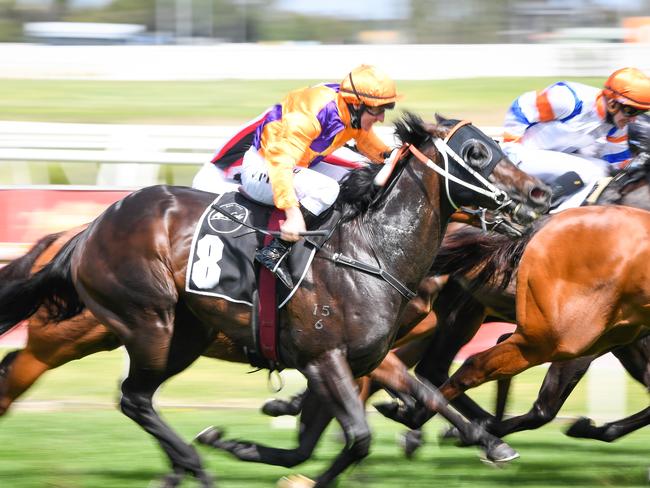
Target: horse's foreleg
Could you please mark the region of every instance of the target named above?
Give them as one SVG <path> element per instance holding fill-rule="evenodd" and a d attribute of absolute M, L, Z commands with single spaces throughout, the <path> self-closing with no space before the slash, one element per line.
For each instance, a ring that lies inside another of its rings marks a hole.
<path fill-rule="evenodd" d="M 343 471 L 351 464 L 359 461 L 368 455 L 371 439 L 371 432 L 366 419 L 365 410 L 358 393 L 356 384 L 346 358 L 342 351 L 335 349 L 326 353 L 317 359 L 309 363 L 305 371 L 309 383 L 309 387 L 317 393 L 321 400 L 338 420 L 343 430 L 346 441 L 346 446 L 326 472 L 320 475 L 317 479 L 316 487 L 322 487 L 327 486 Z"/>
<path fill-rule="evenodd" d="M 490 434 L 480 426 L 467 421 L 458 413 L 450 408 L 444 397 L 433 386 L 425 384 L 409 374 L 406 366 L 395 357 L 390 355 L 382 363 L 382 367 L 372 372 L 376 379 L 392 389 L 408 393 L 432 411 L 438 412 L 459 430 L 463 442 L 468 445 L 479 445 L 484 448 L 487 458 L 495 462 L 504 462 L 517 458 L 518 454 L 504 442 Z M 387 366 L 390 361 L 390 368 Z"/>
<path fill-rule="evenodd" d="M 583 417 L 570 426 L 566 433 L 569 436 L 579 438 L 586 438 L 600 440 L 606 442 L 612 442 L 630 433 L 646 426 L 650 424 L 650 406 L 626 418 L 604 424 L 601 426 L 595 426 L 590 419 Z"/>
<path fill-rule="evenodd" d="M 516 432 L 539 428 L 554 419 L 562 406 L 577 384 L 586 373 L 594 357 L 588 356 L 568 361 L 552 363 L 547 372 L 535 402 L 530 411 L 525 414 L 510 418 L 501 422 L 490 425 L 489 431 L 500 437 Z"/>
<path fill-rule="evenodd" d="M 333 417 L 327 408 L 322 408 L 322 400 L 313 392 L 308 389 L 304 393 L 299 432 L 299 443 L 297 447 L 292 449 L 286 449 L 270 447 L 261 444 L 235 439 L 223 439 L 223 429 L 212 427 L 206 429 L 199 434 L 196 439 L 200 444 L 227 451 L 239 459 L 248 462 L 254 462 L 287 467 L 293 467 L 309 459 L 315 447 L 323 432 Z"/>
<path fill-rule="evenodd" d="M 476 387 L 488 381 L 514 376 L 530 367 L 541 363 L 547 360 L 537 348 L 527 346 L 524 338 L 520 336 L 515 332 L 510 338 L 484 351 L 469 357 L 455 373 L 440 388 L 441 393 L 450 401 L 459 396 L 468 389 Z"/>

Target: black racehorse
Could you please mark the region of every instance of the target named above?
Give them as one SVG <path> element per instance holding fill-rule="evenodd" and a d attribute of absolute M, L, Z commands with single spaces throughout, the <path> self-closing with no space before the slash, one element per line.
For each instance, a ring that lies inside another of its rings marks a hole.
<path fill-rule="evenodd" d="M 416 366 L 417 374 L 438 386 L 448 380 L 451 363 L 458 352 L 475 334 L 488 315 L 510 322 L 515 321 L 515 282 L 510 283 L 506 290 L 495 287 L 474 288 L 470 276 L 453 274 L 454 264 L 442 270 L 434 263 L 433 273 L 452 271 L 451 275 L 442 288 L 433 296 L 432 313 L 423 319 L 419 327 L 425 331 L 423 338 L 395 350 L 394 355 L 408 367 Z M 500 380 L 495 416 L 490 414 L 464 394 L 454 400 L 453 405 L 466 416 L 484 425 L 493 434 L 502 437 L 514 432 L 537 428 L 552 420 L 597 356 L 588 356 L 551 364 L 534 405 L 526 414 L 503 420 L 510 380 Z M 607 185 L 595 203 L 599 205 L 624 205 L 650 210 L 650 118 L 642 115 L 629 127 L 630 148 L 634 156 L 633 162 Z M 568 436 L 595 439 L 610 442 L 650 424 L 650 408 L 646 408 L 628 417 L 597 426 L 588 418 L 581 418 L 566 430 Z M 409 455 L 418 447 L 420 438 L 419 427 L 431 416 L 431 412 L 411 399 L 403 398 L 404 402 L 381 403 L 376 405 L 383 414 L 415 429 L 406 436 L 406 451 Z M 634 379 L 650 389 L 650 337 L 644 337 L 631 344 L 615 348 L 612 352 Z M 300 398 L 296 397 L 287 403 L 277 400 L 267 404 L 264 410 L 273 415 L 290 414 L 300 410 Z M 394 362 L 388 364 L 383 376 L 397 375 L 399 371 Z M 369 395 L 384 385 L 374 382 L 364 394 Z M 444 245 L 440 260 L 444 260 L 447 251 Z M 456 437 L 454 428 L 445 435 Z"/>
<path fill-rule="evenodd" d="M 303 283 L 280 314 L 279 350 L 283 366 L 301 370 L 311 387 L 305 402 L 301 440 L 308 437 L 312 446 L 306 451 L 276 449 L 247 443 L 232 443 L 224 447 L 246 460 L 289 466 L 305 461 L 331 418 L 339 420 L 347 439 L 346 447 L 317 481 L 317 486 L 326 486 L 349 465 L 368 455 L 371 434 L 353 380 L 373 369 L 387 353 L 398 331 L 398 318 L 410 295 L 403 291 L 415 288 L 430 268 L 455 204 L 482 205 L 491 208 L 515 207 L 510 198 L 528 209 L 517 215 L 534 215 L 548 207 L 549 189 L 511 164 L 489 138 L 473 127 L 441 119 L 436 127 L 409 113 L 397 125 L 397 134 L 408 149 L 398 162 L 386 185 L 378 188 L 373 182 L 379 169 L 373 166 L 353 171 L 343 183 L 337 207 L 343 217 L 312 266 Z M 129 372 L 122 385 L 121 410 L 157 440 L 171 462 L 172 472 L 163 479 L 166 486 L 176 486 L 187 472 L 193 474 L 205 487 L 213 484 L 194 448 L 181 439 L 159 416 L 152 405 L 152 395 L 165 380 L 188 367 L 218 336 L 228 345 L 229 359 L 246 361 L 245 350 L 253 347 L 250 306 L 185 292 L 189 252 L 196 223 L 215 195 L 180 187 L 155 186 L 140 190 L 111 206 L 86 229 L 68 242 L 50 263 L 32 277 L 0 283 L 0 333 L 45 307 L 47 320 L 60 320 L 75 316 L 87 307 L 125 346 L 130 358 Z M 491 459 L 512 459 L 516 454 L 506 444 L 463 420 L 443 403 L 436 391 L 412 378 L 412 389 L 421 401 L 453 421 L 467 439 L 479 443 Z M 335 252 L 391 278 L 389 282 L 334 259 Z M 329 309 L 326 317 L 314 317 L 314 305 Z M 225 442 L 213 435 L 214 445 Z"/>

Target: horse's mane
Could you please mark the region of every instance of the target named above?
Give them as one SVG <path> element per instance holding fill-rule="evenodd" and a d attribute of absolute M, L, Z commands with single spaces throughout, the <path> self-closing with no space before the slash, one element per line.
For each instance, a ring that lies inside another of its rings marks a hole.
<path fill-rule="evenodd" d="M 528 232 L 519 237 L 513 237 L 493 232 L 485 232 L 480 229 L 469 226 L 451 234 L 445 238 L 432 267 L 432 272 L 440 275 L 449 274 L 453 276 L 464 276 L 471 292 L 486 286 L 491 286 L 500 289 L 505 289 L 509 284 L 529 241 L 537 231 L 548 219 L 548 215 L 535 223 Z"/>
<path fill-rule="evenodd" d="M 382 202 L 391 184 L 401 172 L 409 158 L 403 157 L 397 164 L 389 182 L 384 187 L 378 188 L 373 183 L 375 177 L 381 168 L 382 164 L 372 164 L 351 171 L 342 179 L 340 192 L 335 206 L 342 212 L 344 221 L 350 220 Z M 407 143 L 420 148 L 433 137 L 443 137 L 445 132 L 444 128 L 455 125 L 455 121 L 442 118 L 437 115 L 439 125 L 425 123 L 419 116 L 410 112 L 405 112 L 395 124 L 395 134 L 402 145 Z"/>
<path fill-rule="evenodd" d="M 639 187 L 645 185 L 650 185 L 650 154 L 643 153 L 635 158 L 632 163 L 618 173 L 613 179 L 605 188 L 597 200 L 597 205 L 621 204 L 627 193 L 633 191 Z M 629 188 L 635 183 L 636 187 Z"/>

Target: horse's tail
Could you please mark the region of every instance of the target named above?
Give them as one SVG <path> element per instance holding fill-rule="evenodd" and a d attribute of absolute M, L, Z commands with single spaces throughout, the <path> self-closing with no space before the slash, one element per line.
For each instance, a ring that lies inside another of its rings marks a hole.
<path fill-rule="evenodd" d="M 25 255 L 13 260 L 9 263 L 0 269 L 0 281 L 9 280 L 14 280 L 28 277 L 36 261 L 46 249 L 48 249 L 63 233 L 56 233 L 47 235 L 38 240 Z"/>
<path fill-rule="evenodd" d="M 486 233 L 477 228 L 470 227 L 451 234 L 445 238 L 434 262 L 432 271 L 437 274 L 450 274 L 458 277 L 462 275 L 471 292 L 488 285 L 504 289 L 512 279 L 527 244 L 535 231 L 529 232 L 520 237 L 515 238 L 494 233 Z"/>
<path fill-rule="evenodd" d="M 49 320 L 58 321 L 64 320 L 80 313 L 86 307 L 81 301 L 73 285 L 71 275 L 71 259 L 73 251 L 84 233 L 81 232 L 68 241 L 51 261 L 38 272 L 30 276 L 0 282 L 0 335 L 12 328 L 23 320 L 31 316 L 42 306 L 46 307 Z"/>

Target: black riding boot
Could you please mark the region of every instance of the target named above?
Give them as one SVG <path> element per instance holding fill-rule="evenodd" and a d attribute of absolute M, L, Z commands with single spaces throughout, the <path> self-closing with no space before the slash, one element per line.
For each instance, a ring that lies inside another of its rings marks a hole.
<path fill-rule="evenodd" d="M 274 238 L 268 245 L 256 251 L 255 260 L 267 268 L 276 275 L 279 280 L 289 289 L 293 289 L 293 282 L 286 261 L 288 255 L 292 244 L 286 242 L 278 238 Z"/>
<path fill-rule="evenodd" d="M 263 248 L 256 250 L 255 258 L 258 262 L 273 272 L 287 288 L 292 289 L 294 285 L 288 267 L 286 258 L 291 248 L 292 244 L 275 237 L 269 244 Z M 309 229 L 310 225 L 316 220 L 317 216 L 300 205 L 301 212 L 305 221 L 305 225 Z"/>

